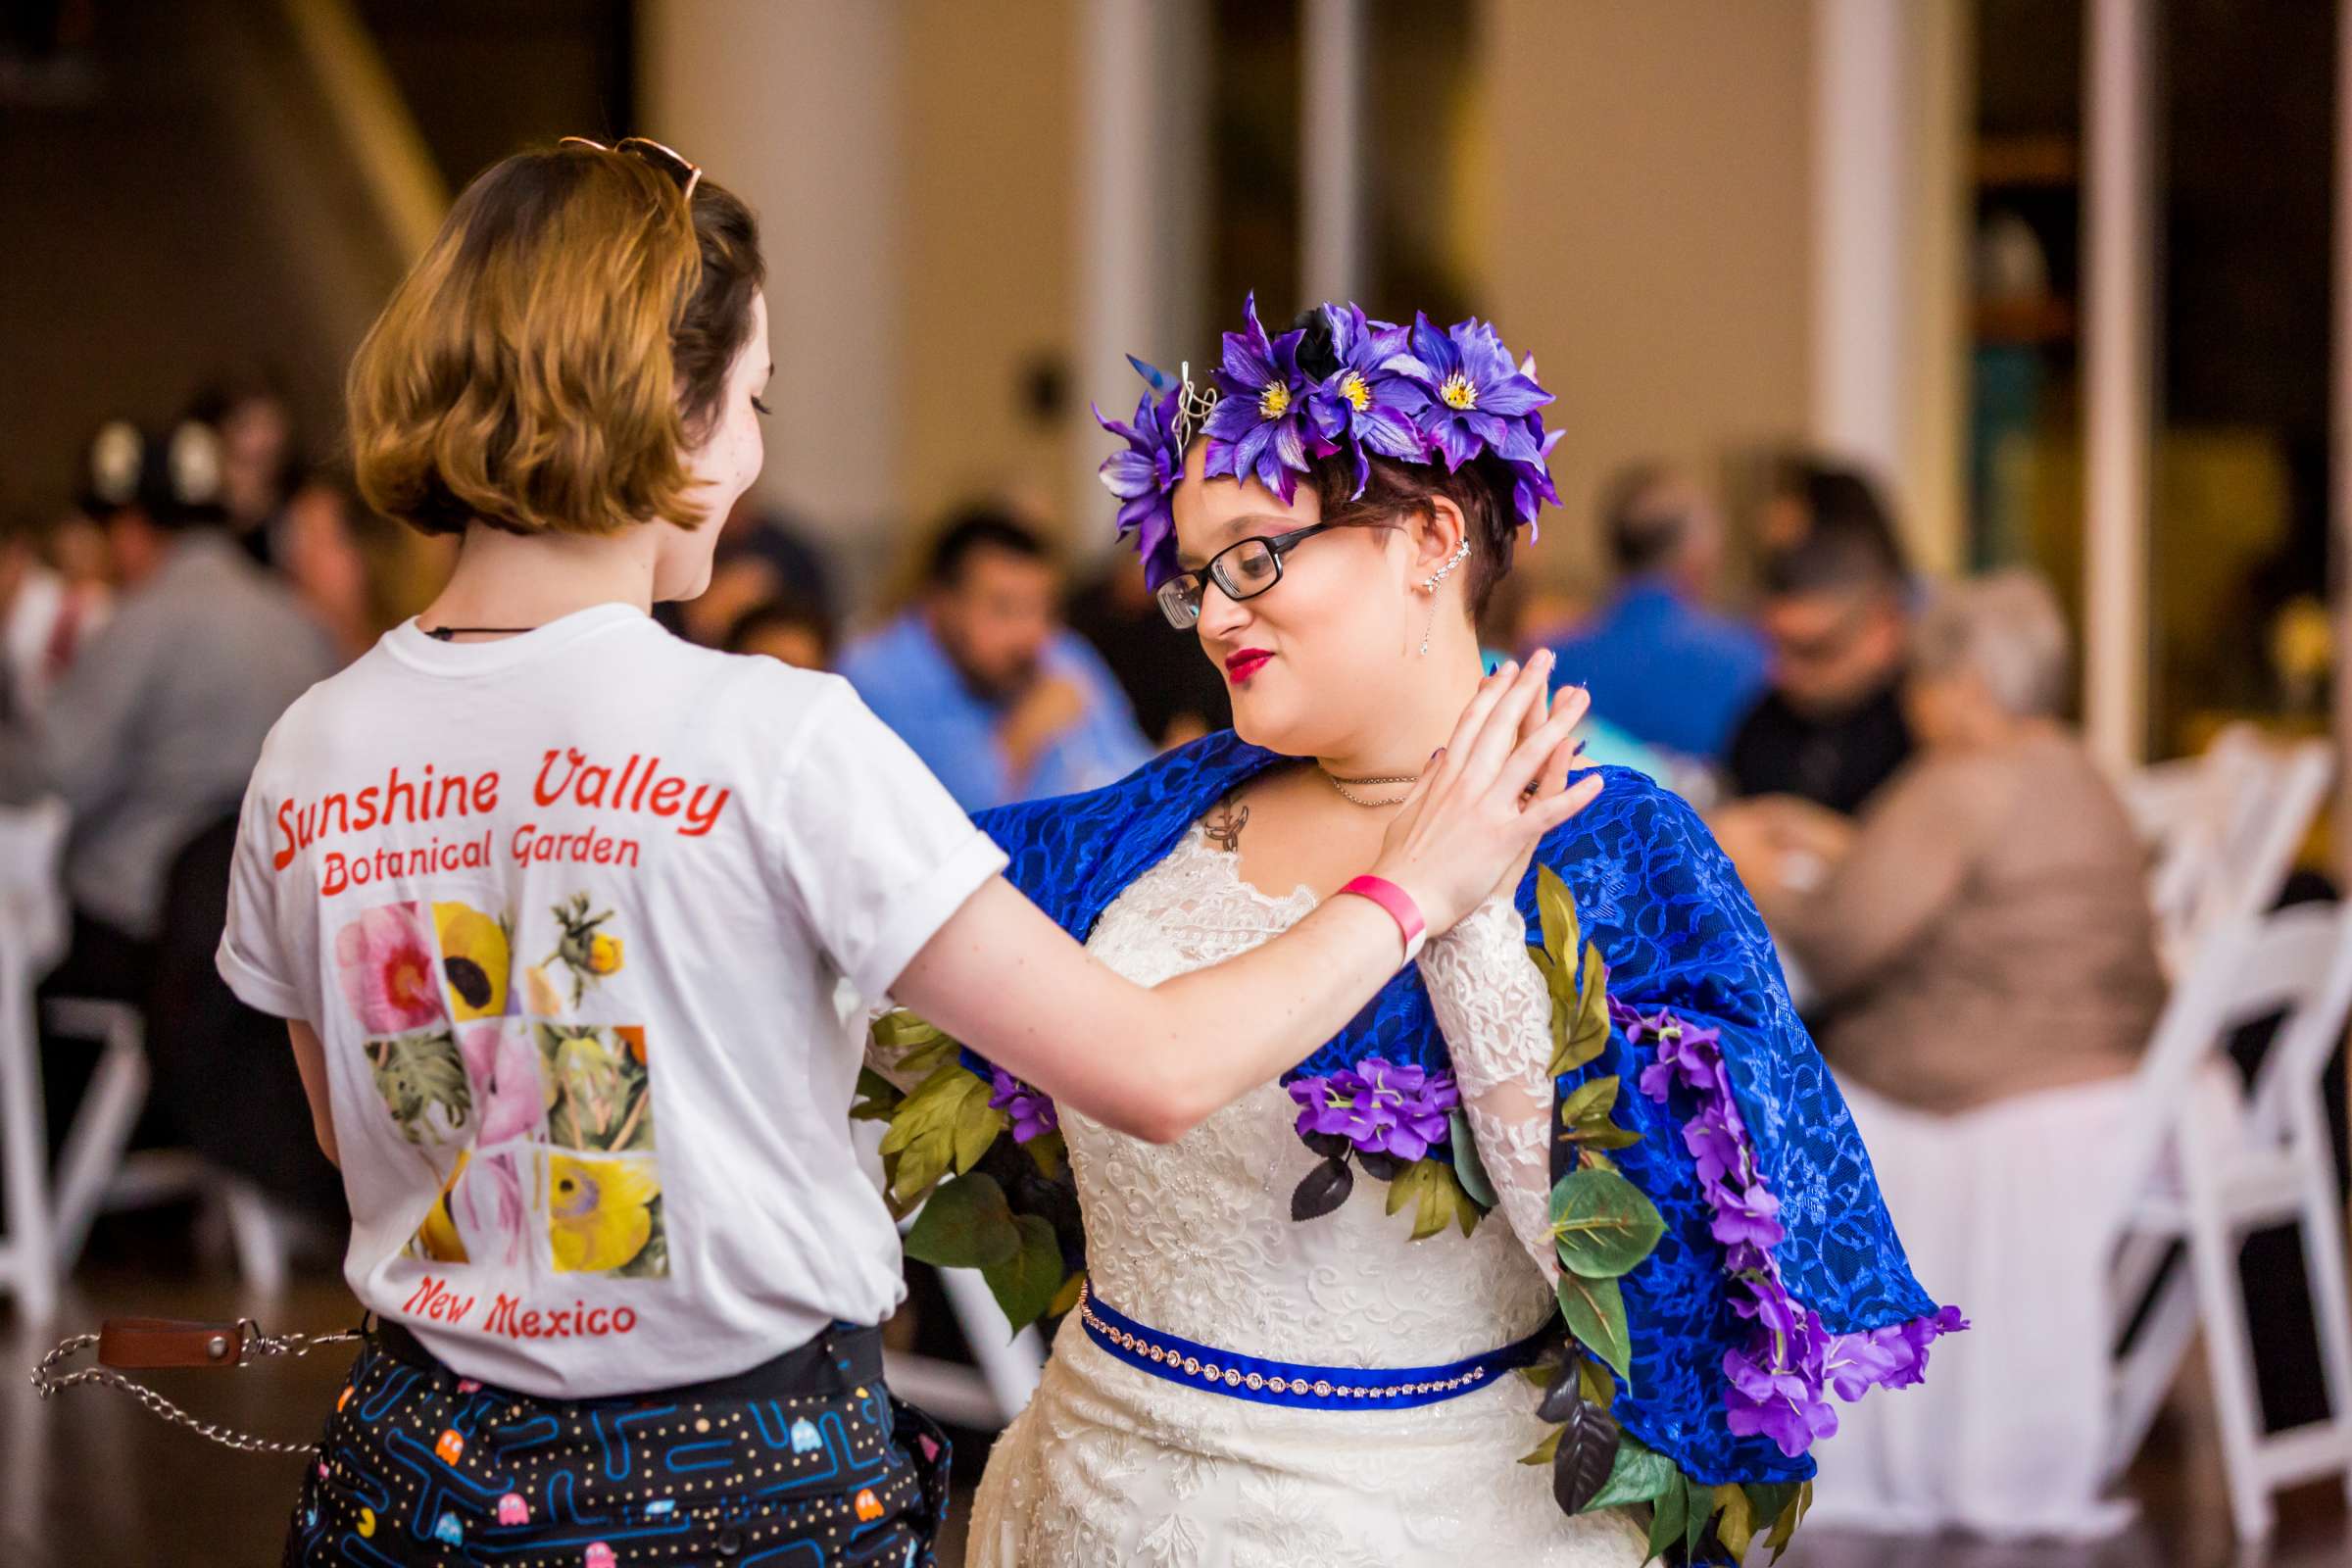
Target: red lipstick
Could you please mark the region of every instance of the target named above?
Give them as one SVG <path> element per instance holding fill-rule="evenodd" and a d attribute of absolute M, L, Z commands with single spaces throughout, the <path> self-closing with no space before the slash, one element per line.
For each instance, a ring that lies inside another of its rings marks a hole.
<path fill-rule="evenodd" d="M 1229 656 L 1224 664 L 1229 680 L 1236 685 L 1246 685 L 1256 672 L 1274 657 L 1270 652 L 1259 649 L 1246 649 Z"/>

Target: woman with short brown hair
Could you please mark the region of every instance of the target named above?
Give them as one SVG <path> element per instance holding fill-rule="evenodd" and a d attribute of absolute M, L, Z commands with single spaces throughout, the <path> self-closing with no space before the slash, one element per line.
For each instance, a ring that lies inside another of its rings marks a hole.
<path fill-rule="evenodd" d="M 1259 953 L 1154 988 L 1131 984 L 1088 956 L 999 875 L 1005 858 L 838 678 L 693 648 L 660 629 L 648 607 L 702 591 L 721 518 L 759 472 L 767 325 L 756 226 L 743 205 L 668 148 L 573 142 L 512 157 L 476 178 L 368 336 L 350 375 L 356 479 L 372 504 L 423 530 L 464 536 L 447 590 L 279 720 L 248 791 L 220 967 L 245 1002 L 287 1019 L 322 1146 L 342 1167 L 354 1224 L 345 1276 L 376 1318 L 297 1507 L 288 1561 L 662 1563 L 741 1555 L 814 1563 L 926 1563 L 944 1500 L 944 1447 L 931 1426 L 887 1396 L 876 1330 L 903 1291 L 893 1217 L 859 1169 L 847 1128 L 865 1006 L 890 995 L 1065 1102 L 1144 1138 L 1172 1139 L 1324 1041 L 1390 978 L 1421 929 L 1450 928 L 1592 793 L 1566 783 L 1576 700 L 1545 713 L 1541 668 L 1485 683 L 1357 886 Z"/>

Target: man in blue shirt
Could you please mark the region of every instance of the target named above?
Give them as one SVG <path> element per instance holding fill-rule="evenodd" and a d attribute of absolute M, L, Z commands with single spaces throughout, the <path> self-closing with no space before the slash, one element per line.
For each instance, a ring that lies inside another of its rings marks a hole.
<path fill-rule="evenodd" d="M 918 604 L 846 652 L 840 668 L 869 707 L 903 738 L 967 811 L 1101 787 L 1123 776 L 1152 756 L 1125 698 L 1093 648 L 1057 623 L 1059 575 L 1042 540 L 1005 513 L 979 507 L 954 517 L 932 550 L 924 595 Z"/>
<path fill-rule="evenodd" d="M 1759 631 L 1708 610 L 1721 564 L 1723 529 L 1712 506 L 1688 477 L 1652 464 L 1623 469 L 1604 490 L 1601 521 L 1619 583 L 1615 596 L 1581 631 L 1554 645 L 1559 680 L 1584 684 L 1591 690 L 1593 713 L 1642 742 L 1689 757 L 1712 760 L 1722 753 L 1736 726 L 1767 688 L 1771 651 Z"/>

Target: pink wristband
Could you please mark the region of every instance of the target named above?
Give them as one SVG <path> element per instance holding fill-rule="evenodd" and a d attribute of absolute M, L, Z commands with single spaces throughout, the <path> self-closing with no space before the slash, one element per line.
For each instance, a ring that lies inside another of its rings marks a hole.
<path fill-rule="evenodd" d="M 1404 940 L 1404 962 L 1411 963 L 1425 947 L 1427 936 L 1426 923 L 1414 900 L 1400 887 L 1383 878 L 1361 874 L 1340 888 L 1339 894 L 1359 896 L 1377 905 L 1395 919 Z"/>

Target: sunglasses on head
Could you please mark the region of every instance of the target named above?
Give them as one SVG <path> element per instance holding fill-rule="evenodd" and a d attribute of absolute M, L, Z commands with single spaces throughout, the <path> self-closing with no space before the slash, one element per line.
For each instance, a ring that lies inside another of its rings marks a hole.
<path fill-rule="evenodd" d="M 603 152 L 635 155 L 662 169 L 677 181 L 686 200 L 690 202 L 701 177 L 702 170 L 671 148 L 649 138 L 630 136 L 609 145 L 585 137 L 567 136 L 560 139 L 559 146 L 580 146 Z"/>

